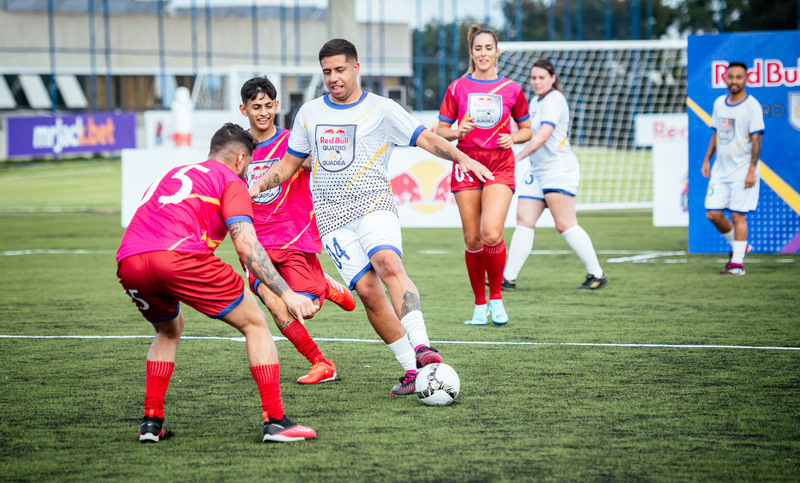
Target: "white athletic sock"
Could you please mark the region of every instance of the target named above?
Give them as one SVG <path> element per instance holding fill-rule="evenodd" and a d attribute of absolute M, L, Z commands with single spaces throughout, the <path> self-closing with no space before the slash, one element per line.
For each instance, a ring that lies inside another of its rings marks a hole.
<path fill-rule="evenodd" d="M 407 337 L 404 336 L 395 342 L 387 345 L 394 353 L 396 358 L 405 371 L 416 370 L 416 363 L 415 354 L 411 345 Z"/>
<path fill-rule="evenodd" d="M 745 256 L 746 252 L 747 241 L 745 240 L 741 241 L 735 240 L 732 243 L 732 250 L 731 263 L 739 264 L 743 264 L 743 260 Z"/>
<path fill-rule="evenodd" d="M 603 277 L 603 271 L 599 263 L 590 238 L 580 225 L 576 225 L 562 233 L 563 236 L 569 245 L 583 263 L 588 273 L 598 278 Z"/>
<path fill-rule="evenodd" d="M 517 278 L 521 269 L 532 250 L 534 242 L 534 229 L 526 226 L 517 225 L 513 234 L 508 252 L 506 264 L 503 275 L 506 280 L 515 281 Z"/>
<path fill-rule="evenodd" d="M 722 234 L 722 235 L 733 247 L 734 241 L 734 229 L 732 229 L 728 232 Z"/>
<path fill-rule="evenodd" d="M 418 310 L 415 310 L 405 315 L 401 320 L 401 323 L 405 329 L 412 347 L 415 348 L 420 345 L 430 346 L 430 341 L 427 334 L 422 312 Z"/>

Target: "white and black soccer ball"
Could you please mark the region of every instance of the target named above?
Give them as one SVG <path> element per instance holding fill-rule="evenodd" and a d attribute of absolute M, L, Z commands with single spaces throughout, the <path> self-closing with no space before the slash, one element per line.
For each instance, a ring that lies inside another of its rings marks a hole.
<path fill-rule="evenodd" d="M 460 389 L 460 380 L 458 375 L 452 367 L 444 363 L 434 363 L 426 366 L 418 370 L 415 385 L 416 394 L 424 404 L 434 406 L 450 405 L 458 396 Z"/>

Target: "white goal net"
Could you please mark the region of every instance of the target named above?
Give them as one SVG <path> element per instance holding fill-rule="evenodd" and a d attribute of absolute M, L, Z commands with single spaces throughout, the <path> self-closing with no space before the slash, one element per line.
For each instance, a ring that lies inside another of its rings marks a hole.
<path fill-rule="evenodd" d="M 578 207 L 582 209 L 652 208 L 652 152 L 650 148 L 636 145 L 634 137 L 635 118 L 640 114 L 685 113 L 686 85 L 686 41 L 642 41 L 526 42 L 503 42 L 498 46 L 501 54 L 498 64 L 499 73 L 519 83 L 529 99 L 534 95 L 530 87 L 529 75 L 533 62 L 544 57 L 553 63 L 570 106 L 572 121 L 570 140 L 581 165 L 581 185 L 577 196 Z"/>

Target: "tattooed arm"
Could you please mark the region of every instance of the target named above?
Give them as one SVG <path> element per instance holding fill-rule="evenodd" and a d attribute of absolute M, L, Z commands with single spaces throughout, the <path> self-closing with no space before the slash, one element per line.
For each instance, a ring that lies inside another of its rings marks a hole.
<path fill-rule="evenodd" d="M 246 265 L 253 275 L 259 279 L 273 292 L 281 298 L 288 308 L 302 324 L 304 317 L 312 316 L 316 310 L 311 300 L 292 291 L 276 270 L 257 238 L 255 230 L 252 224 L 248 222 L 235 222 L 228 227 L 235 248 L 240 259 Z"/>
<path fill-rule="evenodd" d="M 493 180 L 495 176 L 484 166 L 466 155 L 443 138 L 424 129 L 417 138 L 416 145 L 432 154 L 444 159 L 457 163 L 462 172 L 474 174 L 480 181 Z"/>
<path fill-rule="evenodd" d="M 303 164 L 306 158 L 302 158 L 286 153 L 280 161 L 270 168 L 264 176 L 258 181 L 252 185 L 249 189 L 250 196 L 254 198 L 260 193 L 280 185 L 291 177 Z"/>

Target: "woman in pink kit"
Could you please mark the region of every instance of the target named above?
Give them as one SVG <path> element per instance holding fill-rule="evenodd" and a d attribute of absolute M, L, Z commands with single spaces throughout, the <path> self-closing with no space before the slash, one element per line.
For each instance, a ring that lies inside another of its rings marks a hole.
<path fill-rule="evenodd" d="M 455 164 L 451 176 L 451 188 L 459 209 L 465 241 L 465 257 L 468 275 L 475 299 L 472 318 L 464 323 L 470 325 L 488 325 L 489 314 L 494 325 L 506 325 L 509 319 L 503 305 L 501 291 L 506 254 L 503 232 L 504 223 L 515 188 L 515 163 L 512 145 L 530 140 L 532 134 L 527 103 L 520 85 L 496 73 L 496 62 L 499 55 L 496 34 L 491 30 L 472 25 L 468 34 L 470 65 L 468 73 L 452 82 L 448 88 L 440 109 L 437 133 L 449 141 L 458 140 L 457 148 L 486 167 L 494 174 L 494 179 L 483 182 L 463 172 Z M 490 292 L 487 305 L 485 282 L 487 278 Z M 512 132 L 512 118 L 517 126 L 516 132 Z"/>

